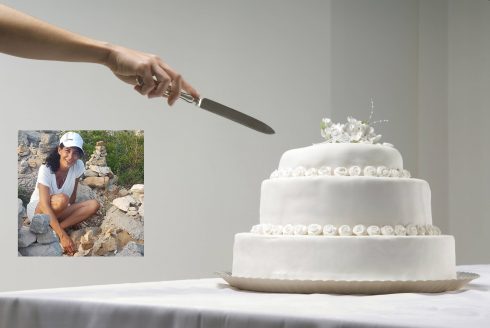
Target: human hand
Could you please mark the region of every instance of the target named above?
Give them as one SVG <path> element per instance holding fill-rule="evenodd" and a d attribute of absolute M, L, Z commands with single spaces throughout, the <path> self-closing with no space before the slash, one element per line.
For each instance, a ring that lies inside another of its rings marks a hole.
<path fill-rule="evenodd" d="M 105 63 L 119 79 L 129 84 L 134 85 L 134 89 L 143 95 L 149 96 L 147 98 L 162 97 L 167 97 L 165 93 L 170 86 L 170 93 L 168 94 L 168 103 L 171 107 L 178 98 L 182 89 L 193 96 L 195 98 L 199 98 L 199 93 L 189 84 L 184 80 L 180 74 L 173 70 L 170 66 L 157 56 L 118 46 L 110 45 L 109 47 L 110 51 Z M 142 80 L 141 85 L 136 81 Z"/>
<path fill-rule="evenodd" d="M 69 255 L 73 255 L 75 252 L 75 245 L 69 235 L 65 232 L 63 232 L 62 236 L 61 234 L 60 242 L 64 250 L 64 252 L 68 254 Z"/>

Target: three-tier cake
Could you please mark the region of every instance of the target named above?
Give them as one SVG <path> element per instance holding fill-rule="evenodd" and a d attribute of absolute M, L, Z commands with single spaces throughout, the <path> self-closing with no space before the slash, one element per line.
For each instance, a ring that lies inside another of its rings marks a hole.
<path fill-rule="evenodd" d="M 368 123 L 349 118 L 346 124 L 334 124 L 328 119 L 322 120 L 322 134 L 326 142 L 285 152 L 280 159 L 279 166 L 262 184 L 260 206 L 260 224 L 252 227 L 251 232 L 235 234 L 232 275 L 238 277 L 311 280 L 436 280 L 456 278 L 455 261 L 455 245 L 453 236 L 441 234 L 441 230 L 432 224 L 431 207 L 431 192 L 428 184 L 425 180 L 411 178 L 409 172 L 403 168 L 402 155 L 391 144 L 379 143 L 380 137 Z"/>

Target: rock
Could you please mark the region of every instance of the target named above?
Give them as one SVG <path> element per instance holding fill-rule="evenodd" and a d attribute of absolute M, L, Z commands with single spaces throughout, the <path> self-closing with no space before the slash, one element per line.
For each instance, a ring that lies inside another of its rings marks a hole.
<path fill-rule="evenodd" d="M 61 246 L 58 242 L 54 242 L 56 243 L 46 244 L 40 244 L 36 243 L 31 245 L 32 246 L 21 248 L 19 248 L 19 252 L 24 256 L 61 256 L 63 253 Z"/>
<path fill-rule="evenodd" d="M 129 194 L 129 191 L 126 189 L 125 188 L 121 188 L 118 193 L 119 196 L 123 197 Z"/>
<path fill-rule="evenodd" d="M 123 248 L 121 252 L 120 252 L 115 256 L 135 256 L 137 257 L 144 256 L 144 245 L 131 241 Z"/>
<path fill-rule="evenodd" d="M 19 156 L 26 156 L 30 154 L 30 150 L 28 146 L 25 144 L 19 144 L 17 148 L 17 152 Z"/>
<path fill-rule="evenodd" d="M 127 212 L 129 208 L 131 205 L 136 203 L 135 199 L 130 195 L 128 195 L 126 196 L 117 198 L 113 200 L 112 204 L 114 205 L 121 210 L 125 212 Z"/>
<path fill-rule="evenodd" d="M 127 215 L 131 216 L 135 216 L 138 215 L 138 211 L 136 210 L 128 210 Z"/>
<path fill-rule="evenodd" d="M 98 239 L 95 243 L 93 248 L 92 253 L 93 254 L 100 256 L 108 255 L 108 253 L 113 252 L 117 249 L 117 242 L 115 238 L 109 235 L 110 236 L 105 236 Z"/>
<path fill-rule="evenodd" d="M 143 217 L 144 217 L 144 203 L 142 203 L 138 210 L 138 214 Z"/>
<path fill-rule="evenodd" d="M 94 234 L 94 230 L 89 230 L 81 237 L 80 242 L 80 248 L 84 250 L 88 250 L 92 248 L 94 246 L 95 238 Z"/>
<path fill-rule="evenodd" d="M 128 216 L 123 212 L 113 205 L 108 211 L 104 220 L 101 226 L 101 230 L 106 231 L 112 228 L 112 229 L 117 231 L 119 229 L 123 230 L 129 233 L 132 238 L 136 240 L 144 240 L 144 227 L 142 223 Z"/>
<path fill-rule="evenodd" d="M 21 161 L 19 165 L 19 170 L 17 171 L 21 174 L 24 174 L 28 172 L 29 166 L 28 162 L 25 159 L 21 160 Z"/>
<path fill-rule="evenodd" d="M 18 199 L 18 230 L 22 227 L 24 219 L 24 218 L 26 215 L 26 211 L 24 207 L 21 199 Z"/>
<path fill-rule="evenodd" d="M 121 230 L 116 234 L 117 248 L 118 250 L 122 250 L 125 245 L 132 240 L 131 237 L 128 232 L 124 231 L 125 230 Z"/>
<path fill-rule="evenodd" d="M 83 181 L 82 183 L 91 187 L 98 188 L 102 189 L 106 187 L 109 181 L 109 177 L 86 177 Z"/>
<path fill-rule="evenodd" d="M 100 150 L 100 147 L 104 146 L 105 148 L 105 142 L 103 141 L 97 141 L 96 144 L 96 149 L 98 146 Z"/>
<path fill-rule="evenodd" d="M 30 231 L 36 234 L 40 234 L 45 233 L 48 231 L 50 219 L 49 215 L 45 214 L 35 214 L 32 219 L 31 222 L 30 227 Z"/>
<path fill-rule="evenodd" d="M 112 177 L 113 175 L 112 171 L 111 170 L 108 166 L 90 165 L 88 169 L 95 172 L 99 175 L 97 176 L 107 176 Z"/>
<path fill-rule="evenodd" d="M 77 203 L 88 200 L 93 199 L 97 199 L 96 197 L 96 193 L 88 186 L 83 184 L 79 184 L 78 186 L 77 193 L 76 201 Z"/>
<path fill-rule="evenodd" d="M 98 173 L 93 171 L 94 170 L 87 169 L 89 170 L 85 170 L 84 172 L 84 176 L 87 177 L 97 177 L 98 175 Z"/>
<path fill-rule="evenodd" d="M 136 184 L 132 186 L 130 190 L 132 194 L 133 193 L 144 193 L 144 184 Z"/>
<path fill-rule="evenodd" d="M 49 228 L 47 232 L 42 234 L 38 234 L 37 237 L 37 242 L 41 244 L 50 244 L 56 242 L 58 242 L 59 244 L 60 241 L 53 229 Z"/>
<path fill-rule="evenodd" d="M 32 244 L 36 241 L 36 235 L 30 231 L 28 227 L 21 227 L 19 231 L 18 232 L 18 247 L 26 247 Z"/>

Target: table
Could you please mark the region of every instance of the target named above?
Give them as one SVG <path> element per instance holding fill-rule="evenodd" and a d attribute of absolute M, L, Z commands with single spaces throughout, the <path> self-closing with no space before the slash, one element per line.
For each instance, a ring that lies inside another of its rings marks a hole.
<path fill-rule="evenodd" d="M 481 277 L 473 281 L 462 290 L 438 294 L 399 294 L 368 296 L 353 295 L 301 294 L 271 294 L 242 291 L 231 288 L 221 278 L 138 283 L 38 290 L 0 293 L 0 328 L 111 328 L 218 327 L 362 327 L 490 327 L 490 265 L 473 265 L 469 266 L 459 266 L 457 270 L 478 273 Z"/>

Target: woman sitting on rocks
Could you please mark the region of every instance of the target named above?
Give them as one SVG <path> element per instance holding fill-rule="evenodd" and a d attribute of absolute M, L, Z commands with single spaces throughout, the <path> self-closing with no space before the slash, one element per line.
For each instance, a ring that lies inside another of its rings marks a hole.
<path fill-rule="evenodd" d="M 65 229 L 81 222 L 85 220 L 97 212 L 100 206 L 96 200 L 91 200 L 75 203 L 79 178 L 84 173 L 84 164 L 80 158 L 83 156 L 83 140 L 80 135 L 74 132 L 67 132 L 61 138 L 58 147 L 53 150 L 46 160 L 46 164 L 41 165 L 39 169 L 36 187 L 27 206 L 27 214 L 30 220 L 36 214 L 46 214 L 50 216 L 50 224 L 60 239 L 61 244 L 65 252 L 72 256 L 76 250 L 73 242 Z"/>

